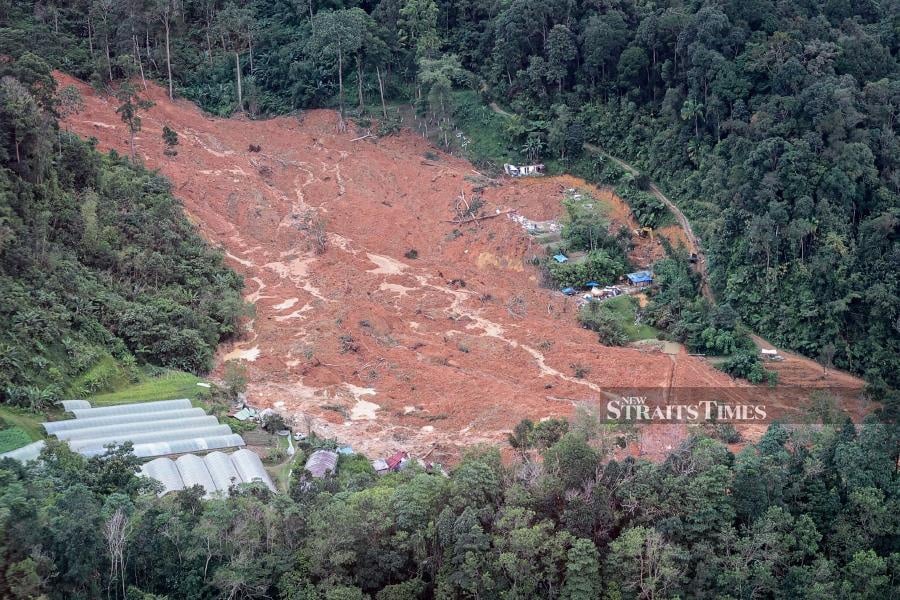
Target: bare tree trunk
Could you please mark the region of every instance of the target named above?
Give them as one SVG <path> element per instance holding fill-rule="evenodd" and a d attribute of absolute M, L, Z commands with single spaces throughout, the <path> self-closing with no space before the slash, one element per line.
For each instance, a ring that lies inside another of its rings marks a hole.
<path fill-rule="evenodd" d="M 87 22 L 88 33 L 89 43 L 89 48 L 92 59 L 94 58 L 93 35 L 92 21 L 90 17 L 88 17 Z"/>
<path fill-rule="evenodd" d="M 249 60 L 250 72 L 252 76 L 254 71 L 253 51 L 252 38 L 248 33 Z"/>
<path fill-rule="evenodd" d="M 113 77 L 111 67 L 111 59 L 109 41 L 109 35 L 107 30 L 105 37 L 105 48 L 106 58 L 108 69 L 109 82 L 113 80 Z"/>
<path fill-rule="evenodd" d="M 105 47 L 106 58 L 108 69 L 108 74 L 110 83 L 113 79 L 111 68 L 111 60 L 108 39 L 107 40 Z"/>
<path fill-rule="evenodd" d="M 212 61 L 212 51 L 210 31 L 211 27 L 212 17 L 209 10 L 207 10 L 206 30 L 205 32 L 207 44 L 208 52 L 208 62 L 211 63 Z"/>
<path fill-rule="evenodd" d="M 242 92 L 241 75 L 241 70 L 239 57 L 239 53 L 235 50 L 236 74 L 237 87 L 238 101 L 238 107 L 240 112 L 243 112 Z"/>
<path fill-rule="evenodd" d="M 380 71 L 380 67 L 376 66 L 376 72 L 378 80 L 379 86 L 380 97 L 383 111 L 383 115 L 385 120 L 388 118 L 386 108 L 384 96 L 384 91 L 383 82 Z"/>
<path fill-rule="evenodd" d="M 167 13 L 164 18 L 165 26 L 166 52 L 166 56 L 168 80 L 168 87 L 170 100 L 174 99 L 173 92 L 173 87 L 170 52 L 170 27 L 168 15 Z"/>
<path fill-rule="evenodd" d="M 345 129 L 344 116 L 344 99 L 342 73 L 342 51 L 340 45 L 338 45 L 338 60 L 339 92 L 339 112 L 340 116 L 338 128 L 342 133 Z"/>
<path fill-rule="evenodd" d="M 358 89 L 358 94 L 359 106 L 361 113 L 364 109 L 364 100 L 362 80 L 363 76 L 362 65 L 362 61 L 361 57 L 357 57 L 357 67 Z"/>
<path fill-rule="evenodd" d="M 133 34 L 133 41 L 135 52 L 136 59 L 139 67 L 143 87 L 146 92 L 147 86 L 144 72 L 140 55 L 140 50 L 136 35 L 137 34 Z"/>

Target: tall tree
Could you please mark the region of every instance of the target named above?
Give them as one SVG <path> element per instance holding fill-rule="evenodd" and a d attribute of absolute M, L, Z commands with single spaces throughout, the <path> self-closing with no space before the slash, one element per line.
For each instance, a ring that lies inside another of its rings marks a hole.
<path fill-rule="evenodd" d="M 163 25 L 165 38 L 165 48 L 169 98 L 174 100 L 170 38 L 171 21 L 174 15 L 176 7 L 174 0 L 156 0 L 152 8 L 156 17 Z"/>
<path fill-rule="evenodd" d="M 127 127 L 130 135 L 130 149 L 132 162 L 134 162 L 136 157 L 135 148 L 135 135 L 141 130 L 142 122 L 139 111 L 148 109 L 153 106 L 152 102 L 141 97 L 134 86 L 129 82 L 124 82 L 116 93 L 116 97 L 121 103 L 116 111 Z"/>

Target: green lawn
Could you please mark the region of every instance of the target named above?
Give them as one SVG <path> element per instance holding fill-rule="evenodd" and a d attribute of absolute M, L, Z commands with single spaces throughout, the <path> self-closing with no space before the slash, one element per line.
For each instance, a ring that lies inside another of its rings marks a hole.
<path fill-rule="evenodd" d="M 160 375 L 146 378 L 135 384 L 128 385 L 113 392 L 101 394 L 88 399 L 93 406 L 102 406 L 118 404 L 185 398 L 191 399 L 197 406 L 201 397 L 208 393 L 208 388 L 196 385 L 204 380 L 194 375 L 178 371 L 170 371 Z"/>
<path fill-rule="evenodd" d="M 14 427 L 8 429 L 0 430 L 0 453 L 6 452 L 20 448 L 32 442 L 31 436 L 22 429 L 18 427 Z"/>
<path fill-rule="evenodd" d="M 23 409 L 6 406 L 0 406 L 0 417 L 7 424 L 8 428 L 0 431 L 0 452 L 5 452 L 22 447 L 33 441 L 43 439 L 44 431 L 40 424 L 45 420 L 42 414 L 33 413 Z"/>
<path fill-rule="evenodd" d="M 633 298 L 627 295 L 623 295 L 604 301 L 602 304 L 603 309 L 613 316 L 619 322 L 631 341 L 637 341 L 647 339 L 656 339 L 659 331 L 655 328 L 646 324 L 635 324 L 634 322 L 637 306 L 637 301 Z"/>

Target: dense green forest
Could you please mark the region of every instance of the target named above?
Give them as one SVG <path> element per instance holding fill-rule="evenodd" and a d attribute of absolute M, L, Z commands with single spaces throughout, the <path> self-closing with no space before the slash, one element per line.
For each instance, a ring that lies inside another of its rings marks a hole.
<path fill-rule="evenodd" d="M 197 372 L 209 370 L 217 343 L 234 333 L 243 310 L 240 278 L 224 266 L 221 255 L 209 248 L 193 229 L 170 192 L 168 181 L 118 156 L 99 154 L 91 144 L 61 130 L 53 117 L 61 111 L 78 109 L 73 89 L 57 90 L 48 64 L 28 52 L 16 60 L 0 61 L 0 399 L 35 410 L 67 395 L 83 396 L 138 377 L 145 364 Z"/>
<path fill-rule="evenodd" d="M 385 103 L 409 102 L 440 140 L 452 141 L 455 89 L 467 88 L 516 112 L 505 131 L 505 147 L 518 156 L 556 161 L 600 180 L 604 161 L 584 159 L 582 141 L 595 142 L 642 167 L 663 184 L 694 222 L 709 255 L 711 282 L 719 303 L 771 341 L 866 376 L 875 389 L 900 386 L 900 144 L 896 135 L 900 116 L 900 2 L 739 0 L 678 1 L 470 0 L 99 0 L 27 2 L 6 0 L 0 4 L 0 52 L 15 57 L 32 48 L 56 66 L 99 85 L 125 77 L 153 78 L 218 115 L 241 110 L 255 116 L 314 106 L 356 107 L 386 117 Z"/>
<path fill-rule="evenodd" d="M 196 487 L 160 498 L 141 492 L 148 482 L 134 476 L 135 458 L 121 451 L 87 460 L 54 441 L 44 452 L 43 461 L 24 467 L 10 460 L 0 462 L 0 592 L 4 598 L 126 598 L 131 599 L 278 598 L 282 600 L 412 600 L 418 598 L 562 598 L 572 600 L 693 598 L 882 600 L 900 595 L 900 498 L 891 431 L 883 424 L 789 430 L 774 425 L 759 443 L 733 456 L 720 442 L 701 436 L 690 438 L 660 465 L 637 460 L 606 461 L 604 431 L 584 415 L 570 427 L 524 424 L 516 429 L 517 460 L 504 467 L 496 450 L 473 450 L 447 478 L 413 469 L 379 478 L 364 457 L 343 456 L 336 477 L 310 481 L 298 470 L 290 493 L 272 496 L 266 488 L 245 484 L 227 500 L 201 500 Z"/>

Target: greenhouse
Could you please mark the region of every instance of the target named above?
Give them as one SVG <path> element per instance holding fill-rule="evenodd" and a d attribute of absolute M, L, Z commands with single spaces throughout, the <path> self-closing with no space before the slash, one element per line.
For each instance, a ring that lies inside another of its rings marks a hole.
<path fill-rule="evenodd" d="M 162 483 L 163 489 L 159 492 L 160 496 L 196 485 L 201 485 L 205 492 L 204 497 L 227 496 L 231 486 L 243 483 L 261 482 L 272 491 L 276 491 L 274 484 L 265 469 L 259 457 L 251 451 L 243 449 L 229 455 L 221 452 L 212 452 L 202 458 L 191 453 L 174 460 L 167 458 L 158 458 L 143 465 L 139 475 L 154 479 Z"/>
<path fill-rule="evenodd" d="M 207 415 L 202 408 L 190 408 L 188 409 L 180 409 L 158 412 L 146 412 L 121 415 L 113 415 L 102 417 L 96 417 L 47 422 L 42 424 L 46 432 L 51 435 L 55 435 L 61 432 L 76 429 L 83 429 L 102 426 L 117 425 L 141 422 L 167 420 L 176 420 Z"/>
<path fill-rule="evenodd" d="M 54 433 L 59 440 L 72 440 L 102 438 L 107 436 L 124 435 L 162 431 L 170 431 L 174 429 L 185 429 L 218 425 L 218 420 L 215 416 L 207 415 L 160 420 L 131 422 L 64 430 Z"/>
<path fill-rule="evenodd" d="M 137 457 L 146 458 L 229 448 L 245 446 L 245 441 L 238 435 L 233 433 L 227 435 L 166 441 L 149 442 L 134 445 L 133 452 Z M 78 451 L 87 457 L 103 454 L 105 449 L 92 448 Z"/>
<path fill-rule="evenodd" d="M 177 409 L 184 409 L 193 408 L 189 399 L 170 400 L 117 405 L 94 408 L 73 409 L 72 412 L 77 419 L 81 419 L 97 417 L 102 417 L 114 415 L 124 415 L 138 413 L 149 413 L 160 412 Z"/>
<path fill-rule="evenodd" d="M 75 400 L 68 400 L 60 401 L 59 403 L 63 408 L 66 411 L 70 412 L 76 409 L 87 409 L 91 408 L 91 404 L 85 400 L 73 399 Z"/>
<path fill-rule="evenodd" d="M 113 444 L 122 444 L 126 442 L 130 442 L 135 445 L 156 442 L 164 442 L 187 439 L 227 435 L 232 433 L 230 426 L 215 424 L 214 425 L 194 428 L 171 428 L 155 431 L 140 433 L 122 433 L 109 435 L 104 437 L 70 440 L 69 444 L 72 450 L 79 451 L 93 449 L 103 450 L 107 446 Z"/>
<path fill-rule="evenodd" d="M 75 415 L 74 419 L 44 423 L 47 433 L 69 443 L 72 450 L 89 457 L 104 454 L 110 445 L 120 445 L 130 441 L 136 456 L 145 458 L 228 448 L 241 447 L 245 445 L 241 437 L 233 433 L 230 427 L 220 423 L 216 417 L 208 415 L 200 408 L 193 408 L 189 400 L 167 400 L 92 408 L 80 406 L 69 410 Z"/>

